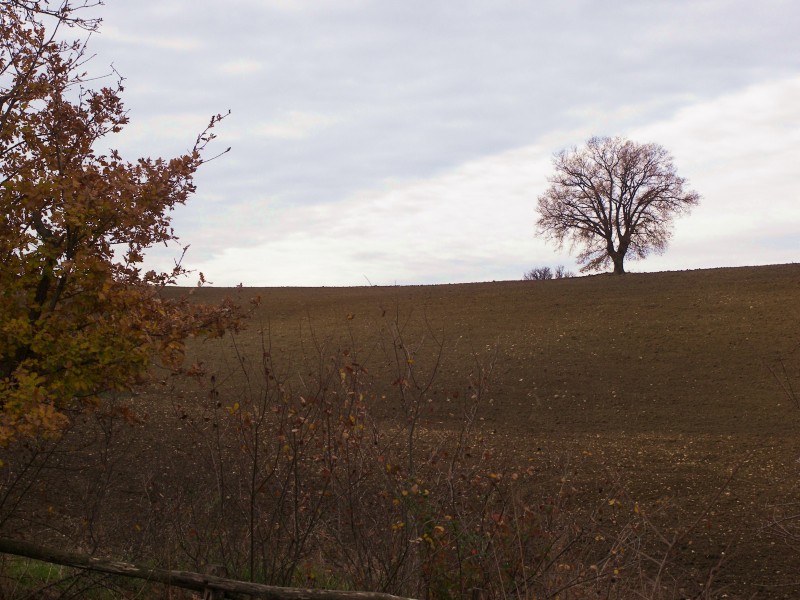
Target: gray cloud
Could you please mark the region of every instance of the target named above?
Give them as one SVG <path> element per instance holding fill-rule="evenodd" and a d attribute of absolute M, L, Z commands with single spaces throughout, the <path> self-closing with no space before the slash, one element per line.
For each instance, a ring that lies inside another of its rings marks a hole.
<path fill-rule="evenodd" d="M 381 198 L 391 189 L 448 176 L 466 164 L 521 149 L 547 139 L 579 144 L 569 132 L 614 134 L 670 119 L 684 109 L 756 84 L 800 74 L 800 54 L 794 25 L 800 21 L 800 5 L 786 1 L 704 0 L 628 2 L 478 0 L 435 2 L 394 2 L 343 0 L 321 3 L 302 0 L 230 1 L 222 6 L 209 0 L 110 0 L 102 10 L 107 29 L 91 41 L 99 71 L 112 62 L 127 79 L 125 98 L 133 123 L 119 140 L 127 154 L 168 155 L 187 150 L 211 114 L 232 108 L 232 116 L 219 126 L 219 149 L 232 145 L 232 153 L 207 166 L 198 178 L 199 197 L 176 214 L 176 227 L 203 262 L 234 248 L 252 248 L 293 235 L 292 253 L 344 227 L 335 221 L 366 196 Z M 407 226 L 409 240 L 420 230 L 430 233 L 441 216 L 428 208 L 441 200 L 431 197 L 416 204 Z M 408 271 L 428 280 L 456 271 L 468 279 L 469 268 L 451 256 Z M 475 277 L 484 277 L 485 252 L 471 262 Z M 528 220 L 526 232 L 532 231 L 535 189 L 530 189 Z M 359 249 L 341 257 L 359 264 L 365 251 Z M 519 264 L 526 259 L 504 254 L 503 264 Z M 380 247 L 373 254 L 384 262 L 391 248 Z M 522 254 L 532 248 L 514 241 Z M 544 157 L 559 147 L 543 148 Z M 457 215 L 447 225 L 457 226 Z"/>

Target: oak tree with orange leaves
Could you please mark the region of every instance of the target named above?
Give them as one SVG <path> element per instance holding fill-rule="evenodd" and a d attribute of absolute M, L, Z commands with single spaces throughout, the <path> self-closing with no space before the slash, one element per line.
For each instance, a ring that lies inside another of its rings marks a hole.
<path fill-rule="evenodd" d="M 581 149 L 576 148 L 556 154 L 554 158 L 555 174 L 549 179 L 550 187 L 538 200 L 538 231 L 561 247 L 566 245 L 581 248 L 578 258 L 584 272 L 598 270 L 612 263 L 615 274 L 623 274 L 625 257 L 643 258 L 652 252 L 663 253 L 672 234 L 672 225 L 676 216 L 686 213 L 700 201 L 699 193 L 686 189 L 686 179 L 677 176 L 671 155 L 659 144 L 641 144 L 621 138 L 594 137 Z"/>
<path fill-rule="evenodd" d="M 129 121 L 121 99 L 122 83 L 93 89 L 82 68 L 87 58 L 84 43 L 62 41 L 70 32 L 85 39 L 100 21 L 81 17 L 95 2 L 11 0 L 0 3 L 0 200 L 2 211 L 0 226 L 0 444 L 24 436 L 54 434 L 64 425 L 71 410 L 94 406 L 103 391 L 128 387 L 147 371 L 154 350 L 171 366 L 179 364 L 184 340 L 191 335 L 219 335 L 238 324 L 238 312 L 231 303 L 206 308 L 177 299 L 165 299 L 159 290 L 186 272 L 179 261 L 171 272 L 143 271 L 142 265 L 145 249 L 177 240 L 170 223 L 170 211 L 194 193 L 193 175 L 206 159 L 204 154 L 220 115 L 214 116 L 188 153 L 171 159 L 140 158 L 133 162 L 125 161 L 116 150 L 102 151 L 106 137 L 120 131 Z"/>

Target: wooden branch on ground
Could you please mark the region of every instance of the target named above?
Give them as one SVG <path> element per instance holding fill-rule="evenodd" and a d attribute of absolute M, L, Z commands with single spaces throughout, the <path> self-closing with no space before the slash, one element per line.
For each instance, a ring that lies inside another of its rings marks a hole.
<path fill-rule="evenodd" d="M 270 600 L 411 600 L 385 593 L 310 589 L 281 587 L 240 581 L 192 572 L 151 568 L 123 562 L 96 558 L 40 546 L 23 541 L 0 538 L 0 552 L 65 566 L 122 576 L 136 578 L 200 592 L 207 592 L 250 596 Z"/>

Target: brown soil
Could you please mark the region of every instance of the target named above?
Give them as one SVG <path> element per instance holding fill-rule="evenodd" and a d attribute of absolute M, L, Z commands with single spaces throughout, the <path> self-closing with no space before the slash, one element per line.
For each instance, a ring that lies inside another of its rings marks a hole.
<path fill-rule="evenodd" d="M 230 340 L 193 343 L 187 359 L 200 362 L 223 380 L 232 399 L 241 385 L 236 356 L 260 357 L 263 342 L 284 369 L 301 372 L 318 353 L 348 348 L 369 370 L 379 389 L 391 390 L 392 356 L 385 343 L 385 329 L 393 322 L 400 323 L 405 341 L 416 345 L 421 368 L 430 368 L 442 342 L 441 365 L 437 379 L 439 389 L 461 389 L 477 361 L 494 362 L 489 400 L 480 412 L 484 428 L 499 456 L 511 464 L 540 464 L 543 486 L 569 472 L 580 497 L 589 505 L 602 497 L 612 479 L 635 501 L 652 511 L 665 536 L 699 522 L 681 541 L 675 557 L 700 579 L 726 553 L 720 581 L 731 584 L 730 597 L 800 598 L 800 550 L 770 527 L 776 516 L 800 511 L 800 406 L 781 387 L 788 383 L 800 394 L 800 264 L 762 267 L 591 277 L 535 282 L 506 282 L 408 287 L 224 289 L 203 288 L 192 295 L 197 301 L 214 302 L 229 294 L 245 299 L 259 294 L 261 302 L 246 330 L 237 336 L 235 352 Z M 185 464 L 159 459 L 164 447 L 180 447 L 181 411 L 204 391 L 156 370 L 156 378 L 166 383 L 141 390 L 134 403 L 149 418 L 129 445 L 141 461 L 129 476 L 130 511 L 140 510 L 144 491 L 157 480 L 175 482 L 199 468 L 184 447 Z M 458 427 L 459 413 L 441 397 L 432 398 L 424 418 L 428 428 Z M 399 418 L 397 404 L 376 401 L 373 412 L 386 421 Z M 157 464 L 172 472 L 154 478 Z"/>

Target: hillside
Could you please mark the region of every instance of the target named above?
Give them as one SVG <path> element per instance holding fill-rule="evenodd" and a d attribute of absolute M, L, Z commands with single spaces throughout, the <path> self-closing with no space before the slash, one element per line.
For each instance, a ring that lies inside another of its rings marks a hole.
<path fill-rule="evenodd" d="M 419 364 L 423 371 L 433 363 L 438 339 L 442 341 L 442 364 L 436 380 L 438 389 L 461 389 L 476 360 L 496 360 L 490 383 L 490 399 L 479 412 L 497 453 L 516 463 L 544 461 L 543 477 L 557 477 L 568 468 L 587 503 L 597 500 L 604 485 L 622 485 L 633 500 L 650 504 L 673 503 L 664 518 L 665 533 L 694 522 L 720 493 L 701 533 L 694 532 L 683 558 L 699 574 L 720 558 L 729 543 L 736 549 L 725 574 L 738 588 L 762 597 L 791 597 L 800 578 L 800 552 L 784 548 L 765 529 L 778 505 L 797 502 L 800 491 L 800 408 L 786 397 L 776 376 L 800 390 L 800 264 L 773 266 L 591 277 L 535 282 L 506 282 L 407 287 L 241 289 L 234 292 L 243 296 L 260 295 L 263 302 L 237 343 L 244 354 L 258 352 L 260 331 L 265 332 L 278 365 L 300 365 L 315 357 L 314 342 L 330 353 L 340 347 L 356 351 L 386 399 L 373 404 L 373 411 L 388 420 L 399 416 L 397 402 L 392 400 L 393 356 L 387 341 L 392 322 L 400 325 L 407 347 L 422 341 Z M 427 427 L 457 427 L 460 413 L 433 395 L 425 413 Z M 233 291 L 209 288 L 196 294 L 201 301 L 213 301 Z M 232 353 L 223 350 L 219 356 L 227 368 L 234 371 Z"/>
<path fill-rule="evenodd" d="M 400 320 L 407 341 L 414 344 L 428 334 L 426 349 L 432 351 L 434 335 L 444 342 L 442 379 L 458 386 L 457 371 L 471 364 L 473 352 L 486 357 L 496 349 L 496 368 L 493 379 L 493 407 L 486 416 L 504 431 L 538 433 L 551 431 L 637 433 L 653 432 L 731 435 L 759 430 L 776 434 L 793 430 L 793 408 L 782 399 L 771 371 L 782 357 L 790 362 L 800 343 L 800 265 L 777 266 L 626 275 L 622 277 L 601 276 L 537 282 L 504 282 L 410 287 L 223 289 L 205 288 L 196 293 L 197 300 L 213 302 L 223 295 L 260 296 L 263 301 L 239 341 L 245 349 L 260 342 L 258 332 L 268 330 L 274 356 L 292 362 L 308 350 L 312 336 L 330 345 L 373 353 L 368 358 L 379 368 L 386 360 L 379 350 L 381 332 L 391 321 Z"/>
<path fill-rule="evenodd" d="M 410 423 L 401 398 L 402 380 L 416 377 L 420 415 L 415 425 L 431 485 L 448 481 L 439 461 L 461 430 L 479 374 L 487 375 L 473 424 L 477 451 L 458 467 L 489 491 L 499 480 L 519 502 L 532 502 L 536 536 L 555 544 L 574 538 L 563 551 L 590 578 L 599 555 L 619 543 L 635 555 L 624 559 L 623 580 L 629 591 L 653 576 L 664 559 L 665 598 L 696 597 L 710 584 L 723 592 L 701 597 L 792 598 L 800 594 L 800 509 L 800 264 L 566 279 L 407 287 L 174 289 L 167 292 L 199 302 L 261 297 L 243 332 L 213 341 L 190 340 L 185 365 L 200 364 L 205 375 L 190 378 L 153 365 L 153 381 L 119 398 L 108 396 L 109 410 L 97 415 L 79 414 L 63 439 L 0 457 L 11 465 L 0 508 L 7 533 L 75 547 L 85 545 L 116 557 L 194 569 L 222 558 L 245 574 L 248 535 L 261 534 L 264 560 L 282 557 L 301 570 L 273 580 L 296 583 L 306 568 L 316 577 L 323 565 L 331 586 L 382 586 L 357 578 L 360 562 L 337 563 L 329 558 L 350 549 L 338 539 L 342 517 L 326 513 L 310 537 L 299 536 L 297 524 L 315 513 L 291 498 L 325 498 L 319 486 L 327 486 L 321 459 L 334 469 L 339 459 L 312 448 L 331 450 L 308 423 L 348 440 L 363 413 L 335 413 L 346 398 L 363 398 L 369 434 L 353 449 L 358 487 L 341 472 L 342 495 L 331 494 L 334 513 L 343 497 L 357 490 L 358 511 L 370 511 L 351 540 L 394 561 L 400 548 L 416 548 L 397 524 L 405 505 L 399 486 L 386 492 L 378 486 L 407 485 L 383 454 L 408 458 L 400 434 Z M 294 464 L 295 452 L 308 458 L 294 489 L 268 469 Z M 572 567 L 554 562 L 542 572 L 551 591 Z M 496 506 L 483 513 L 482 527 L 508 526 Z M 301 554 L 269 536 L 308 541 Z M 141 420 L 133 424 L 120 419 L 119 403 L 132 408 Z M 257 514 L 274 529 L 251 529 L 245 516 Z M 286 434 L 310 435 L 290 452 Z M 265 427 L 254 437 L 255 414 L 265 415 Z M 466 498 L 474 481 L 464 476 Z"/>

